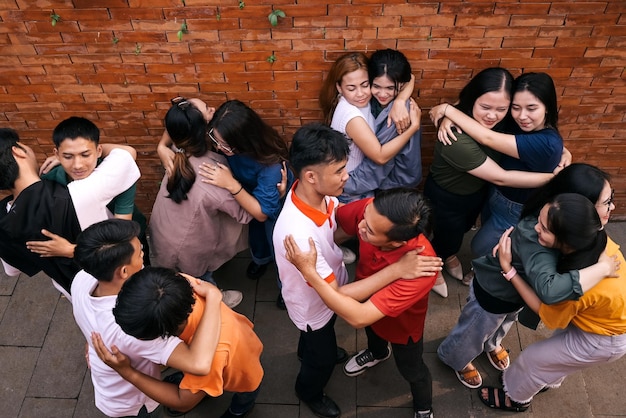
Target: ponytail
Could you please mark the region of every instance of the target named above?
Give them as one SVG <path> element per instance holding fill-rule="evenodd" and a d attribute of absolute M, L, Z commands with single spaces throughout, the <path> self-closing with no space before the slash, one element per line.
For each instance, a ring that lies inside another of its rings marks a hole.
<path fill-rule="evenodd" d="M 174 157 L 172 174 L 169 178 L 166 187 L 167 191 L 170 193 L 167 197 L 171 199 L 176 203 L 181 203 L 182 201 L 187 199 L 187 194 L 195 182 L 196 174 L 186 154 L 184 149 L 178 149 Z"/>

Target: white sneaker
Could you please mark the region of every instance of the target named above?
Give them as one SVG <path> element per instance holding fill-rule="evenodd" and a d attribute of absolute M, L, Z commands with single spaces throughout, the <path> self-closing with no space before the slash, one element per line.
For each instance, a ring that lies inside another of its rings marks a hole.
<path fill-rule="evenodd" d="M 368 349 L 361 350 L 361 351 L 351 357 L 345 364 L 343 369 L 345 374 L 352 377 L 359 375 L 367 370 L 367 369 L 372 367 L 383 361 L 387 360 L 391 355 L 392 351 L 390 346 L 388 345 L 387 349 L 387 353 L 385 357 L 380 359 L 375 359 L 372 352 Z"/>
<path fill-rule="evenodd" d="M 415 418 L 434 418 L 434 416 L 432 410 L 427 410 L 429 411 L 421 412 L 415 412 L 414 417 Z"/>
<path fill-rule="evenodd" d="M 356 254 L 353 251 L 346 247 L 342 246 L 340 246 L 341 251 L 342 249 L 343 256 L 343 260 L 344 264 L 351 264 L 355 262 L 357 257 L 356 258 Z"/>
<path fill-rule="evenodd" d="M 222 300 L 226 306 L 232 309 L 240 304 L 243 299 L 243 295 L 242 292 L 235 290 L 221 290 L 222 294 Z"/>

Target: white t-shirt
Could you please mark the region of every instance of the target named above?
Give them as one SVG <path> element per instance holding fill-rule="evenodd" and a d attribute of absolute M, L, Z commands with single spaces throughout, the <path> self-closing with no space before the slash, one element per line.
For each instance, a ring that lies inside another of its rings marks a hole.
<path fill-rule="evenodd" d="M 125 380 L 115 371 L 101 361 L 94 350 L 91 341 L 91 332 L 99 332 L 106 346 L 116 345 L 120 351 L 129 357 L 134 368 L 150 376 L 160 379 L 160 364 L 166 364 L 173 351 L 182 342 L 178 337 L 163 338 L 147 341 L 139 340 L 124 333 L 115 321 L 112 310 L 115 305 L 117 296 L 94 297 L 91 295 L 99 282 L 92 276 L 82 269 L 74 278 L 71 288 L 74 318 L 89 344 L 89 358 L 96 405 L 105 415 L 112 417 L 135 416 L 144 404 L 150 413 L 158 406 L 157 402 L 149 398 L 133 385 Z"/>
<path fill-rule="evenodd" d="M 356 117 L 363 117 L 372 130 L 373 134 L 375 131 L 375 119 L 371 112 L 369 101 L 366 107 L 359 108 L 347 102 L 347 100 L 342 96 L 339 100 L 334 112 L 330 127 L 342 133 L 349 138 L 346 132 L 346 127 L 349 121 Z M 346 170 L 349 172 L 353 171 L 362 161 L 364 159 L 364 155 L 360 148 L 350 139 L 350 152 L 347 163 Z"/>
<path fill-rule="evenodd" d="M 334 233 L 336 226 L 334 209 L 339 201 L 333 197 L 325 197 L 330 213 L 322 213 L 302 202 L 293 192 L 298 183 L 296 182 L 288 194 L 283 208 L 277 220 L 273 234 L 273 240 L 276 261 L 282 286 L 282 294 L 290 318 L 297 328 L 303 331 L 307 331 L 307 324 L 313 331 L 325 326 L 334 314 L 325 304 L 318 294 L 306 281 L 299 271 L 285 257 L 284 238 L 291 233 L 300 248 L 306 251 L 309 247 L 309 236 L 314 239 L 317 251 L 317 264 L 316 268 L 321 277 L 330 282 L 334 278 L 340 286 L 348 282 L 348 274 L 343 261 L 342 251 L 334 242 Z"/>
<path fill-rule="evenodd" d="M 122 149 L 113 149 L 109 154 L 95 169 L 88 177 L 70 182 L 67 186 L 80 224 L 82 230 L 93 224 L 113 217 L 112 213 L 105 206 L 114 198 L 132 186 L 140 177 L 140 173 L 136 163 L 130 154 Z"/>

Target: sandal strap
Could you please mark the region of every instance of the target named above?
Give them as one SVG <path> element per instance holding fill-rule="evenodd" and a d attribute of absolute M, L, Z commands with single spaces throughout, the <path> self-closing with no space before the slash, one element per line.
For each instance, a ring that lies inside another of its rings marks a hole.
<path fill-rule="evenodd" d="M 495 353 L 490 353 L 491 356 L 494 361 L 498 361 L 496 362 L 502 361 L 509 357 L 509 354 L 507 349 L 502 348 L 501 350 Z"/>
<path fill-rule="evenodd" d="M 467 380 L 479 377 L 479 373 L 477 369 L 470 369 L 472 370 L 462 371 L 459 372 L 464 380 L 467 381 Z"/>

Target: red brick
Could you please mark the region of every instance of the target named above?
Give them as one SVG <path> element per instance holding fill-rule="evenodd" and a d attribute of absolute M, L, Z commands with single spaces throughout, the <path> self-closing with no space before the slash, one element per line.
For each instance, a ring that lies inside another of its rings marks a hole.
<path fill-rule="evenodd" d="M 293 27 L 304 27 L 327 28 L 332 27 L 336 28 L 347 27 L 347 16 L 311 16 L 313 17 L 300 18 L 296 17 L 293 21 Z"/>
<path fill-rule="evenodd" d="M 548 26 L 561 26 L 565 23 L 563 17 L 559 16 L 523 16 L 515 15 L 511 17 L 510 22 L 510 26 L 518 27 L 519 26 L 525 27 Z"/>
<path fill-rule="evenodd" d="M 608 14 L 591 14 L 579 15 L 571 14 L 567 16 L 566 25 L 614 25 L 618 20 L 620 15 L 616 13 L 612 15 Z"/>
<path fill-rule="evenodd" d="M 50 21 L 46 22 L 41 22 L 29 21 L 25 22 L 26 27 L 29 33 L 36 32 L 44 33 L 53 32 L 59 33 L 62 32 L 79 32 L 80 30 L 78 24 L 74 21 L 66 21 L 62 19 L 57 22 L 55 26 L 52 26 Z"/>
<path fill-rule="evenodd" d="M 104 7 L 106 8 L 113 7 L 111 8 L 120 7 L 128 7 L 127 0 L 100 0 L 96 1 L 88 0 L 73 0 L 74 7 L 78 9 L 93 8 L 100 8 Z"/>
<path fill-rule="evenodd" d="M 165 18 L 163 13 L 163 9 L 155 7 L 153 4 L 152 7 L 140 8 L 109 8 L 108 10 L 110 14 L 112 20 L 129 20 L 133 19 L 142 20 L 160 20 Z"/>
<path fill-rule="evenodd" d="M 504 38 L 502 41 L 502 45 L 503 51 L 512 49 L 517 48 L 532 48 L 536 47 L 541 48 L 546 48 L 553 47 L 557 40 L 557 38 L 524 38 Z"/>

